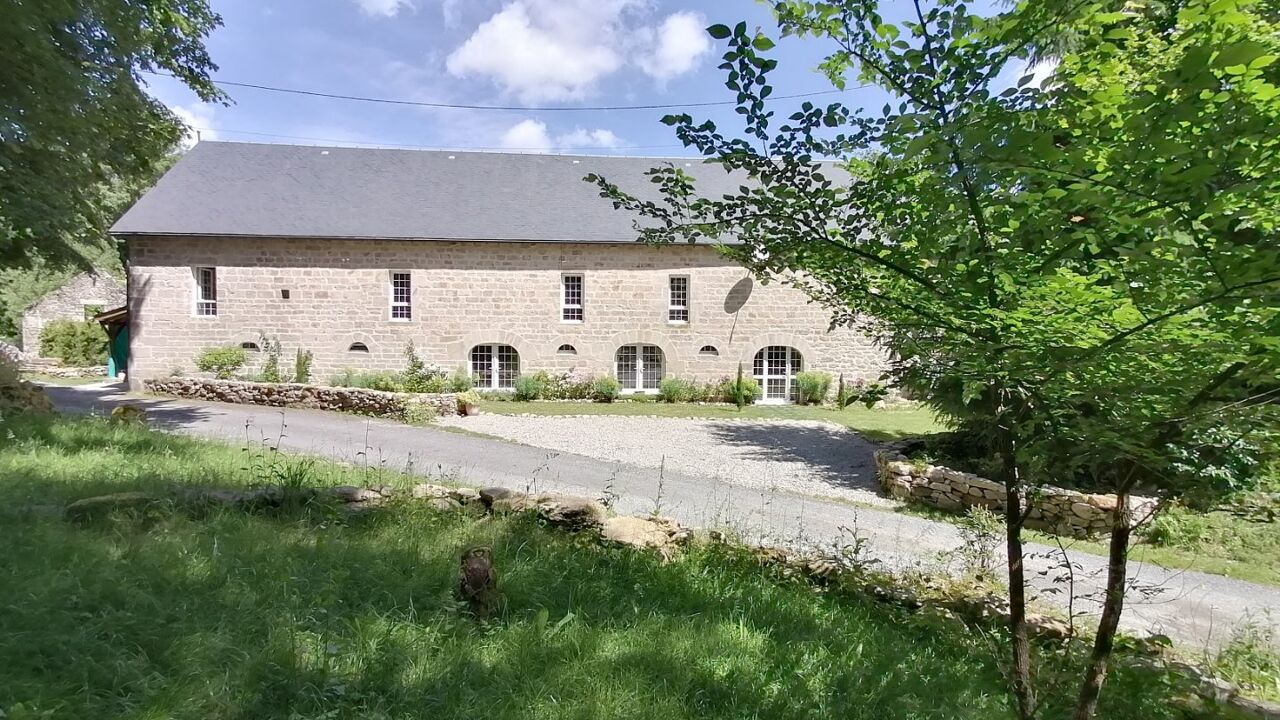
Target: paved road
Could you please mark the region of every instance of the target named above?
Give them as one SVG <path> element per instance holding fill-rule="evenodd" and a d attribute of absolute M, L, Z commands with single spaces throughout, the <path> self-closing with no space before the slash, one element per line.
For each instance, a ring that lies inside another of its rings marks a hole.
<path fill-rule="evenodd" d="M 145 406 L 153 427 L 239 443 L 279 438 L 280 449 L 319 455 L 350 462 L 378 462 L 419 474 L 452 476 L 459 483 L 479 486 L 498 485 L 520 490 L 565 492 L 594 498 L 611 491 L 617 498 L 615 508 L 622 513 L 646 513 L 656 509 L 695 527 L 732 527 L 749 539 L 780 544 L 828 546 L 851 530 L 866 540 L 869 553 L 890 568 L 945 566 L 939 556 L 962 544 L 954 526 L 897 513 L 739 485 L 728 479 L 654 470 L 483 437 L 333 413 L 128 396 L 117 386 L 47 387 L 58 408 L 71 412 L 106 412 L 123 401 Z M 1128 632 L 1164 632 L 1186 649 L 1214 648 L 1228 639 L 1234 627 L 1245 621 L 1272 623 L 1280 631 L 1280 589 L 1207 574 L 1134 562 L 1130 568 L 1139 585 L 1159 590 L 1152 596 L 1132 592 L 1123 624 Z M 1100 556 L 1069 551 L 1075 571 L 1074 611 L 1094 611 L 1106 564 Z M 1062 556 L 1056 548 L 1031 545 L 1028 566 L 1038 589 L 1049 585 Z M 1067 608 L 1067 593 L 1041 595 L 1043 602 Z"/>

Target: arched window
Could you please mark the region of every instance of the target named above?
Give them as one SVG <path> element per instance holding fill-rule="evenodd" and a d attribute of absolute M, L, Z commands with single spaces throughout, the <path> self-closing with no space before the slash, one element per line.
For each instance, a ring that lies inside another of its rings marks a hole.
<path fill-rule="evenodd" d="M 718 356 L 719 354 L 718 350 L 715 346 L 709 345 L 705 345 L 700 348 L 699 353 L 700 356 Z"/>
<path fill-rule="evenodd" d="M 786 346 L 769 346 L 762 349 L 755 355 L 753 365 L 753 376 L 760 383 L 764 401 L 781 402 L 795 401 L 794 379 L 796 374 L 802 370 L 802 357 L 799 351 L 794 348 Z"/>
<path fill-rule="evenodd" d="M 572 355 L 577 355 L 577 350 L 573 345 L 569 344 L 561 344 L 557 350 L 557 354 Z"/>
<path fill-rule="evenodd" d="M 662 351 L 658 346 L 643 344 L 622 345 L 616 352 L 616 376 L 622 387 L 623 393 L 641 393 L 656 392 L 664 375 L 664 357 Z"/>
<path fill-rule="evenodd" d="M 251 341 L 245 341 L 247 342 L 242 342 L 240 347 L 245 350 L 253 352 L 256 352 L 260 350 L 259 346 L 255 343 Z"/>
<path fill-rule="evenodd" d="M 476 388 L 484 390 L 511 389 L 520 373 L 519 353 L 510 345 L 498 344 L 484 344 L 475 346 L 470 353 L 470 363 L 471 373 Z"/>
<path fill-rule="evenodd" d="M 354 342 L 348 347 L 348 352 L 357 353 L 369 353 L 370 351 L 367 345 L 362 342 Z"/>

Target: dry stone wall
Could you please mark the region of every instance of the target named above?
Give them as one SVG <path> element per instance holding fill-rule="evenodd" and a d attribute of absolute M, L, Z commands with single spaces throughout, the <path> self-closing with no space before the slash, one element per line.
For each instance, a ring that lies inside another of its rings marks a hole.
<path fill-rule="evenodd" d="M 881 485 L 886 494 L 905 501 L 931 506 L 948 511 L 961 512 L 972 506 L 982 506 L 1003 514 L 1006 506 L 1004 485 L 976 475 L 939 466 L 913 463 L 906 456 L 894 451 L 878 451 L 876 457 Z M 1114 495 L 1092 494 L 1048 486 L 1039 488 L 1032 499 L 1026 524 L 1030 528 L 1065 536 L 1084 537 L 1109 533 L 1112 513 L 1117 501 Z M 1146 518 L 1155 507 L 1154 499 L 1130 497 L 1130 505 L 1135 521 Z"/>
<path fill-rule="evenodd" d="M 281 407 L 295 407 L 356 413 L 375 416 L 402 419 L 412 415 L 414 404 L 430 408 L 437 415 L 457 415 L 457 395 L 452 393 L 436 394 L 399 393 L 353 388 L 328 387 L 291 383 L 266 383 L 196 378 L 163 378 L 144 381 L 144 387 L 151 392 L 185 398 L 240 404 L 248 404 Z"/>

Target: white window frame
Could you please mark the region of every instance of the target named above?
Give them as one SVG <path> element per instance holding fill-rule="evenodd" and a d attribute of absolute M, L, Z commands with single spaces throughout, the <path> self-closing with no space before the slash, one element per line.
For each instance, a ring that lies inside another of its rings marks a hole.
<path fill-rule="evenodd" d="M 793 346 L 773 345 L 761 348 L 753 358 L 752 376 L 760 385 L 761 396 L 758 402 L 762 404 L 788 404 L 796 402 L 795 376 L 803 370 L 803 354 Z M 786 396 L 781 398 L 769 396 L 769 380 L 785 380 Z M 782 373 L 773 372 L 773 368 L 770 363 L 771 358 L 775 363 L 782 362 L 785 368 Z M 777 357 L 779 351 L 785 351 L 785 357 Z"/>
<path fill-rule="evenodd" d="M 564 273 L 561 277 L 561 323 L 580 324 L 585 321 L 585 276 L 581 273 Z M 577 295 L 576 302 L 571 301 L 570 294 L 570 279 L 577 279 Z"/>
<path fill-rule="evenodd" d="M 520 374 L 520 354 L 513 346 L 502 343 L 483 343 L 472 347 L 467 356 L 469 374 L 476 382 L 475 388 L 482 390 L 505 391 L 513 390 L 517 379 Z M 477 371 L 477 361 L 474 354 L 479 350 L 488 353 L 488 359 L 480 362 L 487 362 L 488 366 L 485 371 L 489 381 L 485 384 L 480 384 L 481 375 Z M 510 383 L 503 385 L 502 380 L 504 376 L 502 372 L 504 357 L 509 363 L 514 357 L 514 367 L 512 372 L 506 373 Z"/>
<path fill-rule="evenodd" d="M 661 382 L 665 377 L 666 363 L 665 354 L 659 346 L 646 343 L 629 343 L 618 348 L 615 352 L 614 376 L 622 386 L 620 391 L 624 394 L 656 394 L 659 390 Z M 635 359 L 634 380 L 630 386 L 624 384 L 621 371 L 622 365 L 620 355 L 630 348 Z M 647 349 L 651 349 L 657 356 L 658 373 L 652 387 L 645 387 L 645 373 L 654 363 L 646 363 L 645 354 Z"/>
<path fill-rule="evenodd" d="M 389 274 L 389 319 L 394 322 L 412 322 L 412 295 L 413 291 L 412 272 L 407 270 L 391 270 Z M 405 283 L 406 299 L 402 301 L 398 301 L 396 296 L 397 284 L 401 279 Z M 404 316 L 397 316 L 397 310 L 403 311 Z"/>
<path fill-rule="evenodd" d="M 195 317 L 214 318 L 218 317 L 217 298 L 217 268 L 213 266 L 194 266 L 192 270 L 194 290 L 193 313 Z M 207 288 L 203 275 L 208 272 L 208 279 Z"/>
<path fill-rule="evenodd" d="M 689 275 L 671 275 L 668 279 L 668 299 L 667 322 L 673 325 L 688 325 L 691 320 L 691 280 Z M 677 284 L 682 284 L 684 288 L 677 290 Z"/>

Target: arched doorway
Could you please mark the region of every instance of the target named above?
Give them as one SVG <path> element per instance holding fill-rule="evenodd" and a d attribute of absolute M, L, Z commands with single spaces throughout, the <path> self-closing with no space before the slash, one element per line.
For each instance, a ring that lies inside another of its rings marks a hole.
<path fill-rule="evenodd" d="M 623 393 L 656 393 L 664 376 L 665 360 L 662 350 L 658 346 L 649 344 L 628 344 L 618 348 L 615 357 L 615 374 L 621 385 Z"/>
<path fill-rule="evenodd" d="M 520 361 L 518 353 L 513 346 L 502 344 L 483 344 L 473 347 L 470 353 L 470 370 L 476 388 L 482 390 L 496 390 L 513 389 L 520 372 Z"/>
<path fill-rule="evenodd" d="M 753 363 L 753 376 L 761 386 L 762 394 L 762 402 L 780 403 L 793 402 L 795 398 L 795 375 L 802 370 L 802 357 L 800 352 L 793 347 L 777 345 L 764 347 L 755 355 Z"/>

